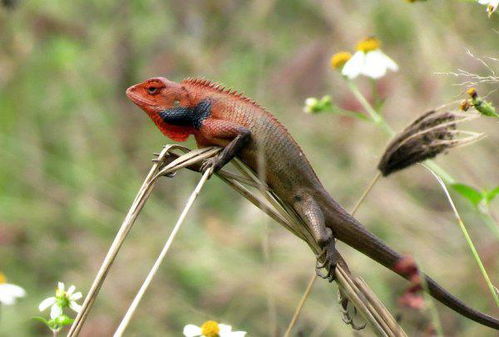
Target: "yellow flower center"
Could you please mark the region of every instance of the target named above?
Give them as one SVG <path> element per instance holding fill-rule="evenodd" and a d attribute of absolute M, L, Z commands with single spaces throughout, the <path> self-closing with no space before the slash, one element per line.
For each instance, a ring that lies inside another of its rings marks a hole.
<path fill-rule="evenodd" d="M 58 288 L 56 288 L 56 297 L 65 297 L 65 291 Z"/>
<path fill-rule="evenodd" d="M 220 330 L 218 323 L 214 321 L 207 321 L 202 324 L 201 329 L 202 335 L 206 337 L 218 337 L 218 334 Z"/>
<path fill-rule="evenodd" d="M 333 69 L 335 69 L 342 68 L 344 65 L 352 56 L 350 52 L 343 51 L 341 52 L 335 53 L 331 58 L 331 65 Z"/>
<path fill-rule="evenodd" d="M 0 272 L 0 284 L 2 284 L 7 283 L 7 279 L 5 275 L 4 274 Z"/>
<path fill-rule="evenodd" d="M 356 48 L 358 51 L 362 51 L 366 53 L 380 48 L 381 44 L 380 40 L 374 37 L 368 37 L 358 43 Z"/>

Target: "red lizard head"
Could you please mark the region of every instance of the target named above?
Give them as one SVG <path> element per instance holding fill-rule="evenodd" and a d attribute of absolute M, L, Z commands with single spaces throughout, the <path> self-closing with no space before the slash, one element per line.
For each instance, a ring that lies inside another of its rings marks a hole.
<path fill-rule="evenodd" d="M 132 86 L 127 89 L 126 93 L 129 99 L 147 113 L 154 122 L 163 133 L 165 135 L 175 141 L 185 141 L 192 132 L 191 128 L 182 126 L 166 124 L 159 114 L 162 111 L 180 106 L 187 107 L 191 105 L 190 99 L 186 89 L 181 85 L 162 77 L 155 78 L 151 78 L 141 83 Z"/>

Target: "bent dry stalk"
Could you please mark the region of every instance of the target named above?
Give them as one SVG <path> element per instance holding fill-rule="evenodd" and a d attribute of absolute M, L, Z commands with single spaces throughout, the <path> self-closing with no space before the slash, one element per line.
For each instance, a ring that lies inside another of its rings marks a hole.
<path fill-rule="evenodd" d="M 162 250 L 133 301 L 113 336 L 116 337 L 121 337 L 123 334 L 137 308 L 145 293 L 152 281 L 152 280 L 164 259 L 175 237 L 178 232 L 195 200 L 199 194 L 202 188 L 212 173 L 212 168 L 209 168 L 203 175 L 195 189 L 188 200 L 186 205 L 165 244 Z"/>
<path fill-rule="evenodd" d="M 78 335 L 89 313 L 107 275 L 122 245 L 144 205 L 151 193 L 160 176 L 169 174 L 181 168 L 200 162 L 205 159 L 211 157 L 221 150 L 218 148 L 209 148 L 188 152 L 190 149 L 177 145 L 167 145 L 161 152 L 152 167 L 150 171 L 139 190 L 120 228 L 115 237 L 86 297 L 79 314 L 78 314 L 69 331 L 67 337 L 74 337 Z M 188 153 L 165 166 L 164 165 L 172 150 L 180 150 Z"/>
<path fill-rule="evenodd" d="M 195 171 L 200 171 L 201 162 L 216 155 L 221 149 L 216 147 L 205 148 L 191 151 L 184 147 L 177 145 L 167 145 L 159 155 L 139 191 L 99 270 L 80 312 L 72 326 L 67 336 L 74 337 L 78 335 L 88 315 L 111 266 L 126 237 L 151 193 L 153 188 L 159 177 L 172 174 L 181 168 L 188 168 Z M 260 180 L 256 174 L 236 159 L 232 161 L 239 174 L 222 169 L 216 174 L 223 181 L 291 232 L 306 242 L 315 254 L 319 255 L 320 249 L 309 230 L 294 213 L 275 194 L 267 185 Z M 346 265 L 339 264 L 335 270 L 337 283 L 341 290 L 352 302 L 363 317 L 370 322 L 378 336 L 389 337 L 405 337 L 405 334 L 386 309 L 362 280 L 358 278 L 353 278 Z M 160 264 L 156 262 L 151 272 L 141 288 L 114 336 L 121 336 L 125 329 L 141 298 Z M 157 262 L 161 260 L 172 241 L 173 237 L 167 242 Z M 206 180 L 204 175 L 193 195 L 197 194 L 198 190 Z M 177 224 L 181 223 L 185 217 L 187 206 Z M 187 154 L 179 155 L 173 151 L 180 151 Z M 188 207 L 194 201 L 192 195 Z"/>

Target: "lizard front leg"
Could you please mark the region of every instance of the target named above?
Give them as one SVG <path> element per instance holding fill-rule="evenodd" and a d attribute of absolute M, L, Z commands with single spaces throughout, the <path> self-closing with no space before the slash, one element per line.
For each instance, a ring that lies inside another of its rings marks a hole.
<path fill-rule="evenodd" d="M 201 169 L 203 172 L 212 166 L 215 173 L 219 170 L 237 155 L 244 146 L 247 145 L 251 138 L 251 133 L 249 129 L 235 123 L 218 119 L 206 119 L 203 123 L 200 129 L 201 134 L 205 142 L 216 145 L 224 145 L 224 148 L 221 153 L 214 157 L 207 160 L 203 163 Z"/>

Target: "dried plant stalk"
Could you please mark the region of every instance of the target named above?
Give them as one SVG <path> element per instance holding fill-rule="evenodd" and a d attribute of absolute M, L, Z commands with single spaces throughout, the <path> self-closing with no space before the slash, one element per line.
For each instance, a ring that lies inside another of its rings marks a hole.
<path fill-rule="evenodd" d="M 72 337 L 78 336 L 111 266 L 127 235 L 148 198 L 158 178 L 164 175 L 169 175 L 184 167 L 199 172 L 201 162 L 216 155 L 221 149 L 214 147 L 195 150 L 191 151 L 184 147 L 176 145 L 167 145 L 159 155 L 139 191 L 109 250 L 78 315 L 67 336 Z M 236 166 L 240 174 L 233 173 L 224 169 L 216 173 L 222 180 L 291 232 L 306 242 L 315 254 L 319 256 L 320 248 L 309 231 L 292 209 L 279 199 L 269 187 L 259 179 L 257 175 L 239 161 Z M 397 325 L 392 316 L 363 281 L 353 278 L 345 264 L 341 263 L 335 268 L 336 281 L 341 290 L 355 305 L 360 314 L 370 322 L 378 336 L 397 337 L 406 337 L 401 327 Z M 137 295 L 139 298 L 145 290 L 141 289 Z M 173 151 L 180 151 L 186 154 L 180 155 Z M 130 316 L 124 318 L 128 323 Z M 126 326 L 119 330 L 121 334 Z"/>
<path fill-rule="evenodd" d="M 302 222 L 293 211 L 280 200 L 264 182 L 260 181 L 257 174 L 236 159 L 236 167 L 242 176 L 232 173 L 228 174 L 223 170 L 217 174 L 221 179 L 234 189 L 291 232 L 306 242 L 315 254 L 319 256 L 320 248 L 313 238 L 307 227 Z M 359 313 L 370 323 L 377 335 L 389 337 L 407 337 L 405 333 L 382 303 L 369 288 L 365 282 L 358 278 L 353 278 L 346 264 L 339 263 L 335 269 L 336 281 L 341 290 L 355 305 Z M 249 189 L 243 185 L 250 179 L 251 183 L 246 185 L 254 187 L 254 191 Z M 200 167 L 188 167 L 191 169 L 198 171 Z"/>
<path fill-rule="evenodd" d="M 212 173 L 212 169 L 210 167 L 203 175 L 198 184 L 192 193 L 185 206 L 172 231 L 159 255 L 150 271 L 135 297 L 117 329 L 112 337 L 120 337 L 122 336 L 145 293 L 152 281 L 167 253 L 171 245 L 186 217 L 195 200 L 209 177 Z"/>
<path fill-rule="evenodd" d="M 167 175 L 181 168 L 195 164 L 215 155 L 222 149 L 218 148 L 208 148 L 191 151 L 187 148 L 176 144 L 174 145 L 167 145 L 161 152 L 152 167 L 131 206 L 118 232 L 115 237 L 86 297 L 80 311 L 72 325 L 68 333 L 67 337 L 74 337 L 78 335 L 89 313 L 107 275 L 122 245 L 139 214 L 149 197 L 159 177 L 163 175 Z M 179 157 L 174 161 L 170 161 L 166 164 L 172 150 L 180 150 L 187 153 L 186 155 Z"/>

